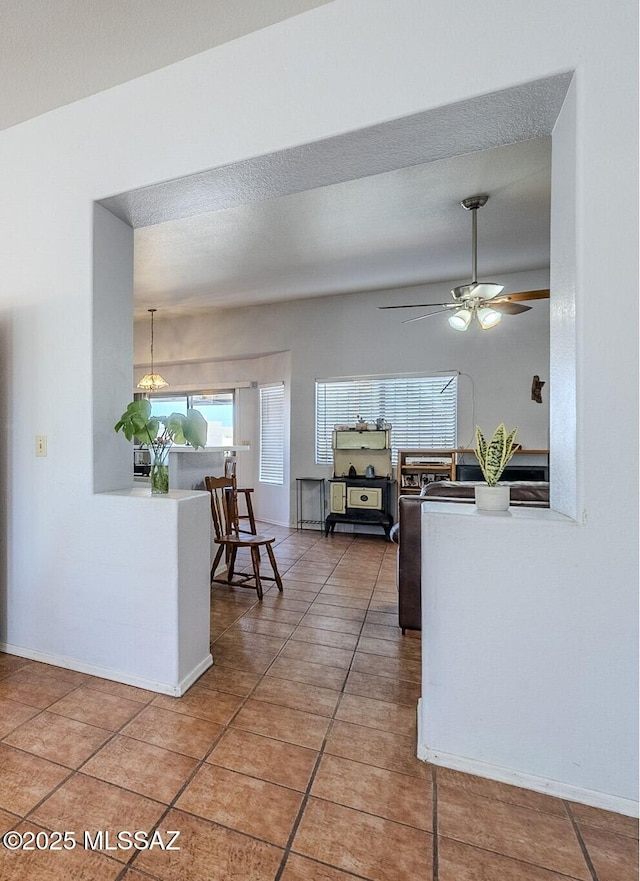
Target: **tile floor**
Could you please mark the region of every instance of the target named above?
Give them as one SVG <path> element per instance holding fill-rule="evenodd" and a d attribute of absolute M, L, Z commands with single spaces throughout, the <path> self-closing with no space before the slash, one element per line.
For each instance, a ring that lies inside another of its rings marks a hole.
<path fill-rule="evenodd" d="M 0 881 L 326 881 L 571 881 L 632 881 L 638 877 L 638 825 L 632 819 L 420 763 L 415 757 L 415 706 L 419 694 L 420 638 L 415 633 L 402 637 L 396 625 L 395 546 L 379 539 L 277 529 L 276 553 L 286 582 L 283 596 L 271 589 L 259 605 L 253 590 L 215 586 L 212 594 L 211 627 L 215 663 L 181 700 L 6 655 L 0 655 L 0 832 L 13 829 L 35 836 L 36 832 L 71 831 L 81 843 L 84 831 L 109 830 L 113 847 L 117 830 L 159 831 L 166 845 L 168 830 L 180 830 L 179 849 L 115 850 L 0 851 Z"/>

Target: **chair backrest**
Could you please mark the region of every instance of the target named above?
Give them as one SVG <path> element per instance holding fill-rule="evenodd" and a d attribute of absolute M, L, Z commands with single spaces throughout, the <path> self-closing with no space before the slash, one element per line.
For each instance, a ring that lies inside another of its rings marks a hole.
<path fill-rule="evenodd" d="M 211 509 L 214 532 L 217 540 L 226 535 L 238 534 L 238 521 L 234 481 L 226 477 L 220 477 L 206 476 L 205 485 L 211 496 Z"/>
<path fill-rule="evenodd" d="M 236 478 L 236 470 L 237 460 L 235 456 L 226 457 L 224 461 L 224 477 L 233 481 L 235 486 Z"/>

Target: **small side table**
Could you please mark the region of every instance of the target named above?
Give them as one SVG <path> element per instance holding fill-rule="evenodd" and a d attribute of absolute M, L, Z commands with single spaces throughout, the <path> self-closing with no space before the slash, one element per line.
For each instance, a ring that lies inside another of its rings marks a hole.
<path fill-rule="evenodd" d="M 296 515 L 297 529 L 301 529 L 307 526 L 318 526 L 321 530 L 324 524 L 326 503 L 325 496 L 325 479 L 312 477 L 298 477 L 296 480 Z M 318 517 L 309 517 L 305 516 L 304 507 L 305 497 L 305 489 L 315 496 L 314 503 Z"/>

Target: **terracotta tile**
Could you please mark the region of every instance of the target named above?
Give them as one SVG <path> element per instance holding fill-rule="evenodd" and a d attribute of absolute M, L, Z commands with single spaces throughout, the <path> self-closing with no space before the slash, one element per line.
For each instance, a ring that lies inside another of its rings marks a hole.
<path fill-rule="evenodd" d="M 85 683 L 90 677 L 86 674 L 70 669 L 36 661 L 30 660 L 25 669 L 38 676 L 48 677 L 54 681 L 64 681 L 77 687 L 78 686 Z"/>
<path fill-rule="evenodd" d="M 3 677 L 24 667 L 28 664 L 28 659 L 0 652 L 0 677 Z"/>
<path fill-rule="evenodd" d="M 248 648 L 244 650 L 240 649 L 220 648 L 217 643 L 212 647 L 215 663 L 218 666 L 227 667 L 238 670 L 258 674 L 263 674 L 270 666 L 276 656 L 276 652 L 269 652 L 269 653 L 254 651 Z"/>
<path fill-rule="evenodd" d="M 310 600 L 306 600 L 296 599 L 285 590 L 281 593 L 275 588 L 265 593 L 263 600 L 263 605 L 276 609 L 306 612 L 315 596 Z"/>
<path fill-rule="evenodd" d="M 177 713 L 154 706 L 146 708 L 120 732 L 124 735 L 198 759 L 203 758 L 224 729 L 220 724 L 181 713 Z"/>
<path fill-rule="evenodd" d="M 283 873 L 281 876 L 281 881 L 354 881 L 356 876 L 296 854 L 290 853 Z"/>
<path fill-rule="evenodd" d="M 225 733 L 206 760 L 209 763 L 300 791 L 305 791 L 318 756 L 317 751 L 239 729 L 230 728 Z"/>
<path fill-rule="evenodd" d="M 50 712 L 113 731 L 118 729 L 141 709 L 141 703 L 116 696 L 90 688 L 84 687 L 78 689 L 55 703 L 49 708 Z"/>
<path fill-rule="evenodd" d="M 599 881 L 638 881 L 638 872 L 639 848 L 637 839 L 598 828 L 582 825 L 580 829 L 583 840 L 598 876 Z"/>
<path fill-rule="evenodd" d="M 340 690 L 343 686 L 348 671 L 325 665 L 280 657 L 273 662 L 266 674 L 266 678 L 274 677 L 307 683 L 336 690 Z"/>
<path fill-rule="evenodd" d="M 77 768 L 91 755 L 102 746 L 111 735 L 110 731 L 47 712 L 42 712 L 33 719 L 25 723 L 9 735 L 3 742 L 70 768 Z"/>
<path fill-rule="evenodd" d="M 564 803 L 561 799 L 508 784 L 441 767 L 435 769 L 437 785 L 454 786 L 473 794 L 552 814 L 564 818 L 568 816 Z"/>
<path fill-rule="evenodd" d="M 235 727 L 313 749 L 320 749 L 329 725 L 327 718 L 293 709 L 277 706 L 250 698 L 230 724 Z"/>
<path fill-rule="evenodd" d="M 396 639 L 388 638 L 378 638 L 362 635 L 358 644 L 358 652 L 367 653 L 378 656 L 386 656 L 391 658 L 412 660 L 419 663 L 421 660 L 421 642 L 414 640 L 407 640 L 401 636 L 401 631 L 398 631 L 398 635 Z M 368 627 L 377 626 L 375 625 L 364 625 L 363 632 Z"/>
<path fill-rule="evenodd" d="M 0 743 L 0 808 L 22 816 L 30 810 L 69 775 L 69 770 L 51 762 Z"/>
<path fill-rule="evenodd" d="M 333 723 L 325 749 L 325 753 L 340 756 L 412 776 L 431 779 L 432 770 L 430 766 L 416 758 L 416 742 L 415 737 L 387 732 L 345 722 L 338 721 Z"/>
<path fill-rule="evenodd" d="M 340 697 L 340 692 L 303 683 L 266 676 L 253 693 L 252 698 L 258 700 L 308 712 L 313 714 L 331 717 Z"/>
<path fill-rule="evenodd" d="M 124 698 L 144 704 L 147 704 L 157 696 L 156 692 L 109 680 L 97 677 L 91 677 L 84 683 L 85 687 L 109 694 L 117 697 Z"/>
<path fill-rule="evenodd" d="M 398 628 L 398 619 L 397 614 L 392 614 L 384 612 L 374 611 L 367 611 L 365 622 L 368 624 L 382 625 L 390 627 Z"/>
<path fill-rule="evenodd" d="M 65 679 L 56 679 L 49 674 L 44 674 L 34 669 L 30 665 L 9 674 L 0 680 L 0 699 L 7 699 L 41 709 L 45 709 L 68 693 L 74 690 L 77 686 Z"/>
<path fill-rule="evenodd" d="M 284 586 L 284 590 L 287 596 L 295 600 L 305 601 L 310 605 L 315 599 L 319 590 L 313 590 L 321 586 L 308 583 L 292 581 L 288 584 L 285 579 Z M 272 588 L 269 592 L 277 590 Z"/>
<path fill-rule="evenodd" d="M 2 738 L 20 725 L 40 712 L 38 708 L 30 706 L 8 699 L 0 698 L 0 739 Z"/>
<path fill-rule="evenodd" d="M 195 684 L 184 696 L 177 698 L 163 695 L 156 697 L 152 705 L 159 708 L 208 720 L 223 725 L 227 724 L 244 700 L 242 696 L 200 687 Z"/>
<path fill-rule="evenodd" d="M 344 870 L 377 881 L 396 881 L 418 878 L 422 881 L 429 881 L 432 877 L 432 838 L 431 834 L 375 816 L 320 800 L 311 798 L 305 808 L 292 848 L 297 853 L 323 861 Z"/>
<path fill-rule="evenodd" d="M 585 824 L 589 826 L 632 837 L 638 838 L 639 820 L 635 818 L 577 803 L 570 803 L 570 810 L 579 825 Z"/>
<path fill-rule="evenodd" d="M 0 848 L 0 877 L 5 881 L 61 881 L 69 879 L 76 881 L 113 881 L 122 872 L 122 864 L 103 855 L 78 846 L 69 850 L 32 850 L 9 851 L 5 848 Z M 35 835 L 46 830 L 31 823 L 22 823 L 17 830 L 23 833 L 29 831 Z"/>
<path fill-rule="evenodd" d="M 294 624 L 298 624 L 303 616 L 302 612 L 287 610 L 276 609 L 260 604 L 251 608 L 245 615 L 249 618 L 265 619 L 283 623 Z"/>
<path fill-rule="evenodd" d="M 311 791 L 313 796 L 428 831 L 432 830 L 432 784 L 430 780 L 412 777 L 339 757 L 323 755 Z"/>
<path fill-rule="evenodd" d="M 404 658 L 395 658 L 380 654 L 372 654 L 356 651 L 352 668 L 354 672 L 367 673 L 375 676 L 388 678 L 394 680 L 404 680 L 419 683 L 421 679 L 421 660 L 412 660 Z"/>
<path fill-rule="evenodd" d="M 288 638 L 295 629 L 295 625 L 291 624 L 282 623 L 265 619 L 241 617 L 234 626 L 244 631 L 278 637 L 284 639 Z"/>
<path fill-rule="evenodd" d="M 243 651 L 258 652 L 275 657 L 286 642 L 286 638 L 269 636 L 245 631 L 234 626 L 222 637 L 215 642 L 215 650 L 219 652 L 221 650 L 233 652 Z"/>
<path fill-rule="evenodd" d="M 260 680 L 260 675 L 219 666 L 214 663 L 197 681 L 197 686 L 211 689 L 222 692 L 243 696 L 247 696 Z"/>
<path fill-rule="evenodd" d="M 279 657 L 316 663 L 347 670 L 351 664 L 353 657 L 352 651 L 315 644 L 290 641 L 286 644 Z"/>
<path fill-rule="evenodd" d="M 303 626 L 305 619 L 303 619 L 303 624 L 299 625 L 291 636 L 291 640 L 306 643 L 318 644 L 351 651 L 355 650 L 358 639 L 357 635 L 348 633 L 344 633 L 334 630 L 328 630 L 320 628 Z"/>
<path fill-rule="evenodd" d="M 328 614 L 316 614 L 315 610 L 321 611 L 332 609 L 334 607 L 326 607 L 314 606 L 314 611 L 307 614 L 303 618 L 300 626 L 316 630 L 322 629 L 331 632 L 337 632 L 355 636 L 359 635 L 362 625 L 361 620 L 352 617 L 348 618 Z M 354 610 L 347 610 L 350 614 Z"/>
<path fill-rule="evenodd" d="M 517 805 L 482 797 L 456 787 L 440 784 L 438 788 L 438 830 L 440 835 L 495 852 L 585 881 L 590 881 L 591 876 L 570 820 Z"/>
<path fill-rule="evenodd" d="M 165 805 L 124 789 L 80 773 L 73 776 L 35 810 L 33 817 L 35 821 L 52 830 L 69 830 L 74 832 L 77 842 L 82 841 L 84 829 L 93 836 L 102 829 L 109 833 L 109 837 L 115 842 L 117 833 L 122 830 L 142 831 L 149 832 L 166 809 Z M 134 851 L 122 849 L 110 851 L 110 856 L 123 862 L 129 862 Z"/>
<path fill-rule="evenodd" d="M 326 582 L 327 575 L 317 573 L 302 567 L 298 567 L 294 565 L 288 571 L 288 575 L 292 578 L 314 584 L 322 585 Z"/>
<path fill-rule="evenodd" d="M 504 856 L 441 837 L 438 844 L 438 881 L 572 881 L 567 876 L 524 862 L 514 860 Z"/>
<path fill-rule="evenodd" d="M 317 607 L 322 606 L 331 606 L 331 611 L 327 610 L 325 614 L 346 618 L 350 617 L 362 621 L 368 607 L 369 601 L 368 597 L 363 597 L 352 595 L 339 595 L 323 593 L 321 591 L 312 605 L 311 611 L 316 611 Z M 335 609 L 341 609 L 343 610 L 340 614 Z"/>
<path fill-rule="evenodd" d="M 365 673 L 351 672 L 348 677 L 345 686 L 345 692 L 408 706 L 415 708 L 421 695 L 420 684 L 405 680 L 395 680 L 387 677 L 371 675 Z"/>
<path fill-rule="evenodd" d="M 415 708 L 351 694 L 343 694 L 340 704 L 336 713 L 336 718 L 344 721 L 385 731 L 415 736 L 417 720 Z"/>
<path fill-rule="evenodd" d="M 145 873 L 138 872 L 135 868 L 128 868 L 120 881 L 154 881 L 158 876 L 151 876 Z"/>
<path fill-rule="evenodd" d="M 368 575 L 363 575 L 359 577 L 351 574 L 338 575 L 334 574 L 326 581 L 321 593 L 349 596 L 369 597 L 374 589 L 375 583 L 375 576 Z"/>
<path fill-rule="evenodd" d="M 397 624 L 398 618 L 398 604 L 397 599 L 393 600 L 383 600 L 372 598 L 368 607 L 369 611 L 368 614 L 378 614 L 383 615 L 388 622 L 394 618 Z"/>
<path fill-rule="evenodd" d="M 176 807 L 282 847 L 286 845 L 302 802 L 302 794 L 280 786 L 215 765 L 205 765 L 199 769 L 176 803 Z"/>
<path fill-rule="evenodd" d="M 192 758 L 149 744 L 118 735 L 82 767 L 83 773 L 128 789 L 150 798 L 169 803 L 175 796 L 198 763 Z"/>
<path fill-rule="evenodd" d="M 163 828 L 182 832 L 176 844 L 180 847 L 180 851 L 162 851 L 154 849 L 141 852 L 136 860 L 135 867 L 165 881 L 273 881 L 284 852 L 271 845 L 178 810 L 171 810 L 162 822 Z"/>
<path fill-rule="evenodd" d="M 0 809 L 0 834 L 4 834 L 4 832 L 15 829 L 21 819 L 16 815 Z"/>

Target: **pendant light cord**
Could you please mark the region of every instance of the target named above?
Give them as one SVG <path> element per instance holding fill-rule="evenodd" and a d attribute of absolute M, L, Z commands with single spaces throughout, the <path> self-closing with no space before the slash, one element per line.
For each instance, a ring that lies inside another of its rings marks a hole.
<path fill-rule="evenodd" d="M 151 343 L 150 347 L 151 361 L 151 374 L 154 375 L 154 314 L 157 310 L 154 308 L 148 310 L 151 314 Z"/>

